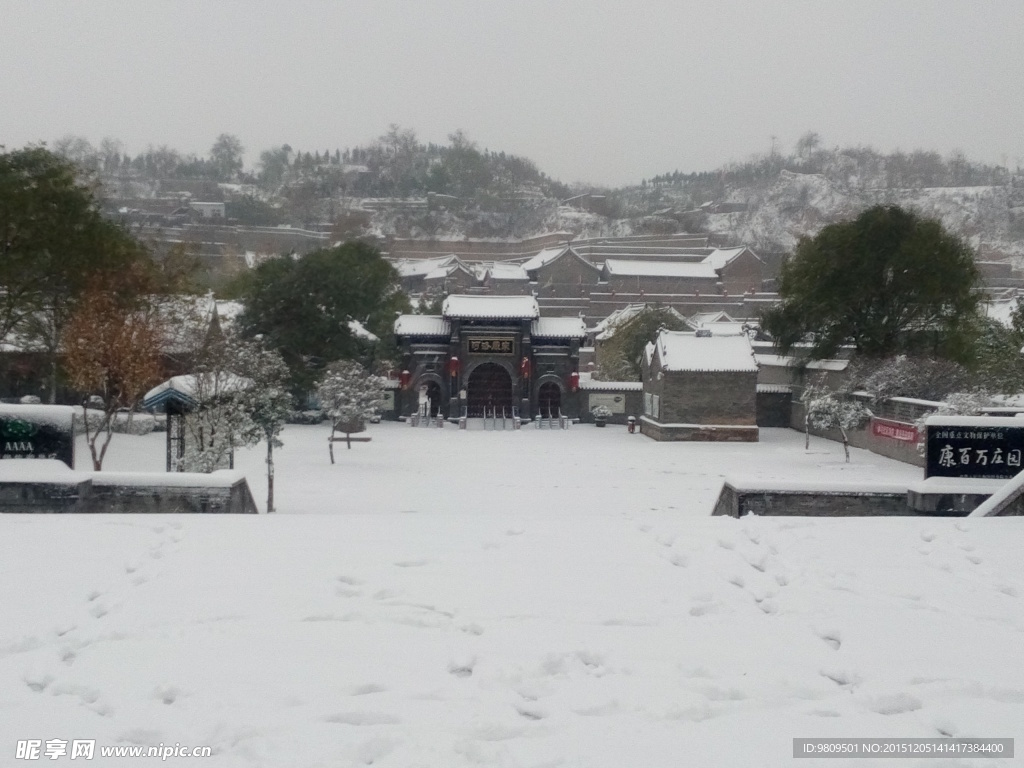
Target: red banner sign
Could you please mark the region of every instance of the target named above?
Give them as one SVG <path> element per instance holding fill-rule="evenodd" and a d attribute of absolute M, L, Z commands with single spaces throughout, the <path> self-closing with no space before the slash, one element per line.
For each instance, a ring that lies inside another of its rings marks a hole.
<path fill-rule="evenodd" d="M 872 418 L 872 434 L 876 436 L 895 440 L 903 442 L 916 443 L 919 441 L 919 434 L 917 429 L 914 425 L 901 422 L 887 420 L 883 419 Z"/>

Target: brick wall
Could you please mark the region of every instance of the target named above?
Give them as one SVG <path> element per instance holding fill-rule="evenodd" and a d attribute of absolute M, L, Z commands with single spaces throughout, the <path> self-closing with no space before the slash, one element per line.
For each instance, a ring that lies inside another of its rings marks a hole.
<path fill-rule="evenodd" d="M 660 417 L 656 420 L 665 423 L 711 424 L 728 425 L 756 425 L 756 392 L 757 372 L 666 372 L 662 381 L 653 383 L 661 385 Z"/>

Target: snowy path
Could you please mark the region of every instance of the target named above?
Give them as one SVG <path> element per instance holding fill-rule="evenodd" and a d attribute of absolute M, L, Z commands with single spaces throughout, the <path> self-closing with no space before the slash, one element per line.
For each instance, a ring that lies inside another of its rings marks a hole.
<path fill-rule="evenodd" d="M 773 433 L 759 446 L 660 446 L 642 438 L 595 430 L 517 435 L 408 435 L 389 425 L 330 467 L 320 429 L 288 430 L 279 473 L 283 509 L 329 513 L 248 517 L 0 516 L 0 749 L 11 755 L 18 738 L 96 738 L 100 744 L 210 744 L 217 754 L 212 759 L 168 761 L 230 768 L 344 766 L 585 766 L 589 768 L 790 765 L 793 736 L 1023 736 L 1024 668 L 1018 658 L 1024 635 L 1024 583 L 1018 545 L 1024 521 L 915 519 L 830 520 L 705 517 L 720 472 L 851 473 L 874 479 L 916 477 L 919 471 L 859 453 L 847 469 L 833 444 L 814 444 L 826 453 L 804 454 L 797 433 Z M 155 437 L 122 440 L 114 462 L 161 460 L 162 443 Z M 997 766 L 1007 760 L 827 761 L 820 765 Z M 464 493 L 448 499 L 441 467 L 451 460 L 468 465 L 455 484 Z M 524 456 L 520 472 L 537 473 L 535 503 L 527 503 L 530 477 L 501 467 L 512 455 Z M 401 474 L 382 456 L 388 448 L 419 464 Z M 553 441 L 565 438 L 578 454 L 571 465 Z M 239 462 L 254 473 L 262 471 L 254 451 Z M 139 759 L 109 760 L 104 765 L 139 764 Z"/>

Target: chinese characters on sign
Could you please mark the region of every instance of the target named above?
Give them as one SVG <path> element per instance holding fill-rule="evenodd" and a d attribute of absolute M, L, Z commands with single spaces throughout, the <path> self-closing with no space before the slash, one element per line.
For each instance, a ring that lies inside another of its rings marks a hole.
<path fill-rule="evenodd" d="M 871 428 L 872 432 L 875 436 L 887 438 L 902 442 L 917 443 L 919 438 L 918 431 L 914 425 L 890 420 L 876 418 L 872 418 L 871 423 Z"/>
<path fill-rule="evenodd" d="M 1024 453 L 1024 427 L 1011 427 L 929 426 L 927 433 L 927 453 L 926 476 L 982 478 L 1010 478 L 1021 472 Z"/>
<path fill-rule="evenodd" d="M 514 354 L 514 340 L 509 338 L 471 338 L 467 340 L 469 353 L 510 354 Z"/>

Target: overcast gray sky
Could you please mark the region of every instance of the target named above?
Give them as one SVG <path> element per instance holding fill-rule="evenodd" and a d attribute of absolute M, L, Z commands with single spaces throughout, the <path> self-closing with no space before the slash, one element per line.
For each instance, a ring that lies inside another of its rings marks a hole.
<path fill-rule="evenodd" d="M 804 131 L 818 130 L 827 146 L 865 144 L 881 150 L 927 148 L 943 153 L 962 148 L 972 159 L 1024 164 L 1024 0 L 868 0 L 655 2 L 430 0 L 212 1 L 0 0 L 0 143 L 12 148 L 73 133 L 97 142 L 105 136 L 120 138 L 132 153 L 160 143 L 204 155 L 221 131 L 239 135 L 253 163 L 262 149 L 284 143 L 308 151 L 365 144 L 395 123 L 414 129 L 423 141 L 445 142 L 448 134 L 460 128 L 482 147 L 525 155 L 556 179 L 609 184 L 633 183 L 660 172 L 702 170 L 768 150 L 773 134 L 787 151 Z"/>

